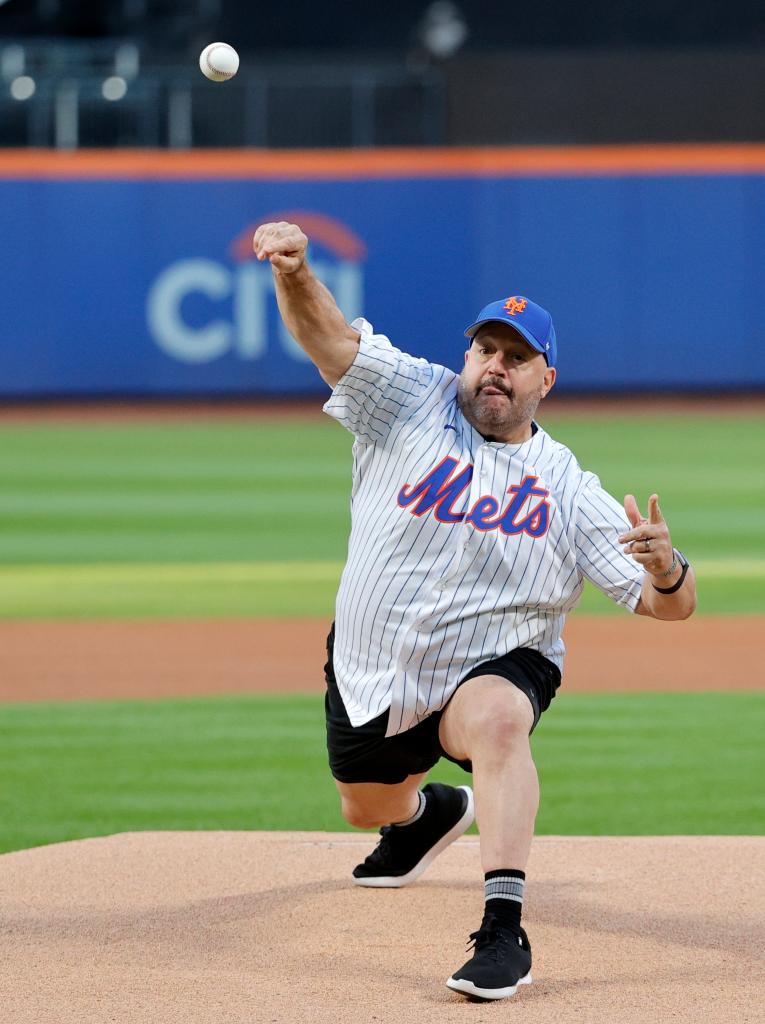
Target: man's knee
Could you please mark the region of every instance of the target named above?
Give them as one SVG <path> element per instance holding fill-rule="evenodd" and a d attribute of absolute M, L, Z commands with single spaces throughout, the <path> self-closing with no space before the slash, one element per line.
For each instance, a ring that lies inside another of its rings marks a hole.
<path fill-rule="evenodd" d="M 419 797 L 417 793 L 420 783 L 425 779 L 426 773 L 408 776 L 402 783 L 359 783 L 351 784 L 336 782 L 341 802 L 341 812 L 345 820 L 354 827 L 365 829 L 375 828 L 394 822 L 404 821 L 417 811 L 419 804 Z"/>
<path fill-rule="evenodd" d="M 356 828 L 363 829 L 377 828 L 386 822 L 379 821 L 371 809 L 350 798 L 345 797 L 341 797 L 341 812 L 344 819 L 347 823 Z"/>
<path fill-rule="evenodd" d="M 520 744 L 527 744 L 529 735 L 534 723 L 534 711 L 528 696 L 522 691 L 508 682 L 505 688 L 493 688 L 487 692 L 476 694 L 465 724 L 465 733 L 469 746 L 474 749 L 478 746 L 485 746 L 499 752 L 514 748 Z"/>

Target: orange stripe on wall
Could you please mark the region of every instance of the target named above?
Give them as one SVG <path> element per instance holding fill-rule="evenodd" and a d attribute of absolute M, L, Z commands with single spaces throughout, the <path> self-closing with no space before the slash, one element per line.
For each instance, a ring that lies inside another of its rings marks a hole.
<path fill-rule="evenodd" d="M 269 180 L 410 178 L 415 177 L 442 178 L 480 176 L 590 176 L 744 174 L 765 173 L 765 144 L 739 145 L 650 145 L 567 147 L 299 150 L 230 149 L 181 151 L 155 150 L 82 150 L 70 153 L 51 150 L 0 150 L 0 178 L 9 179 L 258 179 Z"/>

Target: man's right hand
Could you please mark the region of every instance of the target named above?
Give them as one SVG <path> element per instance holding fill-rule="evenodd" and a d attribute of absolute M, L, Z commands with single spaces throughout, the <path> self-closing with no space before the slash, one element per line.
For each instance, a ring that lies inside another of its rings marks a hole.
<path fill-rule="evenodd" d="M 348 324 L 329 289 L 316 277 L 306 261 L 307 237 L 297 225 L 283 222 L 261 224 L 254 233 L 253 248 L 258 261 L 269 260 L 272 267 L 277 304 L 286 328 L 310 358 L 325 381 L 333 388 L 351 366 L 359 352 L 360 333 Z"/>
<path fill-rule="evenodd" d="M 258 261 L 269 260 L 273 268 L 281 274 L 292 274 L 301 267 L 305 260 L 308 238 L 297 225 L 284 222 L 276 222 L 260 225 L 253 236 L 253 249 Z"/>

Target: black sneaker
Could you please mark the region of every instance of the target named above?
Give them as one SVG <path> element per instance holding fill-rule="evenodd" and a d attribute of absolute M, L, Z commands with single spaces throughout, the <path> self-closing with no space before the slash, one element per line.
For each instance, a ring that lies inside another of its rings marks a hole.
<path fill-rule="evenodd" d="M 530 971 L 532 959 L 530 945 L 525 931 L 521 928 L 519 934 L 501 924 L 492 913 L 486 914 L 479 930 L 471 935 L 474 951 L 473 958 L 445 982 L 449 988 L 479 1000 L 498 1000 L 514 995 L 518 985 L 533 983 Z"/>
<path fill-rule="evenodd" d="M 417 821 L 405 827 L 387 825 L 380 829 L 381 838 L 375 850 L 353 870 L 354 882 L 359 885 L 373 887 L 401 887 L 415 880 L 445 848 L 468 829 L 474 820 L 474 803 L 472 789 L 466 785 L 456 788 L 434 782 L 422 788 L 426 798 L 425 810 Z"/>

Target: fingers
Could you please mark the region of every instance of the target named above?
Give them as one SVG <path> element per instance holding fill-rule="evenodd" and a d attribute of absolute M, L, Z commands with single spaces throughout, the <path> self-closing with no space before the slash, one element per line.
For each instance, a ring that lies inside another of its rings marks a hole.
<path fill-rule="evenodd" d="M 658 501 L 658 495 L 654 493 L 650 497 L 648 503 L 648 518 L 642 517 L 635 497 L 630 494 L 625 496 L 624 505 L 625 511 L 633 529 L 619 536 L 619 542 L 626 543 L 656 536 L 656 531 L 643 529 L 647 526 L 656 526 L 665 522 Z"/>
<path fill-rule="evenodd" d="M 652 552 L 630 552 L 632 558 L 636 562 L 644 566 L 656 561 L 656 555 Z"/>
<path fill-rule="evenodd" d="M 638 529 L 621 535 L 617 538 L 619 542 L 627 545 L 650 538 L 650 535 L 643 531 Z M 630 553 L 629 547 L 624 549 L 626 553 Z"/>
<path fill-rule="evenodd" d="M 650 496 L 648 504 L 649 519 L 641 516 L 635 497 L 631 494 L 625 495 L 624 508 L 632 528 L 618 536 L 618 541 L 626 545 L 622 552 L 629 555 L 649 572 L 657 574 L 666 570 L 672 562 L 672 548 L 668 530 L 658 503 L 658 495 L 654 493 Z"/>
<path fill-rule="evenodd" d="M 649 540 L 654 544 L 668 542 L 669 538 L 669 534 L 665 524 L 652 524 L 644 519 L 637 528 L 623 533 L 617 538 L 620 543 L 628 544 L 632 544 Z"/>
<path fill-rule="evenodd" d="M 287 269 L 285 265 L 281 266 L 271 258 L 277 256 L 288 256 L 293 257 L 293 262 L 289 265 L 289 269 L 295 269 L 294 258 L 298 261 L 297 266 L 303 260 L 308 241 L 307 237 L 297 225 L 284 222 L 274 222 L 259 226 L 253 236 L 253 251 L 259 261 L 269 260 L 278 269 Z"/>
<path fill-rule="evenodd" d="M 649 550 L 653 549 L 654 553 L 657 549 L 660 539 L 650 534 L 646 531 L 633 531 L 618 538 L 619 542 L 626 545 L 623 549 L 623 553 L 633 555 L 645 553 L 645 549 L 644 545 L 648 542 Z"/>
<path fill-rule="evenodd" d="M 657 575 L 670 565 L 664 558 L 658 557 L 657 559 L 656 553 L 652 552 L 648 553 L 639 553 L 635 552 L 630 554 L 634 561 L 642 566 L 648 572 Z"/>
<path fill-rule="evenodd" d="M 646 521 L 640 512 L 635 497 L 631 494 L 626 494 L 624 501 L 624 506 L 626 514 L 632 526 L 635 527 Z"/>
<path fill-rule="evenodd" d="M 626 532 L 618 536 L 618 541 L 622 543 L 627 543 L 644 540 L 654 536 L 648 528 L 649 526 L 647 520 L 642 519 L 634 529 Z"/>
<path fill-rule="evenodd" d="M 288 273 L 296 268 L 300 261 L 293 255 L 286 255 L 273 254 L 268 258 L 271 265 L 280 271 Z"/>
<path fill-rule="evenodd" d="M 673 552 L 667 538 L 659 537 L 649 537 L 644 539 L 639 539 L 632 541 L 623 549 L 623 553 L 628 555 L 636 562 L 641 565 L 649 572 L 657 574 L 665 571 L 672 564 Z"/>
<path fill-rule="evenodd" d="M 649 499 L 648 508 L 649 518 L 649 522 L 653 524 L 657 524 L 663 521 L 663 517 L 658 502 L 658 494 L 653 494 Z"/>
<path fill-rule="evenodd" d="M 259 226 L 256 231 L 253 237 L 253 251 L 259 260 L 267 259 L 274 251 L 279 242 L 280 237 L 284 237 L 285 229 L 290 226 L 285 222 L 279 222 L 277 223 L 267 223 Z"/>

